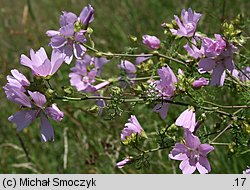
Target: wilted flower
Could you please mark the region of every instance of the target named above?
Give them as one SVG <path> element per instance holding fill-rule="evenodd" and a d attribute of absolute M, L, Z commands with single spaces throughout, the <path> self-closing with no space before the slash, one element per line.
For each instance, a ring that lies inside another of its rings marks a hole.
<path fill-rule="evenodd" d="M 198 68 L 199 66 L 199 71 L 202 73 L 213 70 L 212 71 L 211 85 L 214 86 L 218 85 L 223 86 L 225 78 L 225 70 L 227 69 L 232 72 L 234 69 L 233 54 L 236 50 L 236 48 L 231 44 L 229 44 L 225 41 L 223 39 L 220 34 L 215 34 L 216 41 L 209 38 L 204 38 L 203 41 L 203 45 L 206 58 L 203 59 L 199 61 Z"/>
<path fill-rule="evenodd" d="M 131 163 L 131 159 L 129 158 L 127 158 L 117 163 L 116 165 L 120 170 L 122 168 L 126 165 L 130 163 Z"/>
<path fill-rule="evenodd" d="M 192 84 L 192 86 L 195 88 L 199 88 L 203 86 L 207 86 L 209 84 L 209 80 L 208 82 L 204 77 L 199 78 L 201 79 L 195 80 Z"/>
<path fill-rule="evenodd" d="M 169 157 L 172 159 L 176 160 L 180 160 L 182 161 L 179 166 L 179 167 L 182 171 L 183 174 L 192 174 L 196 169 L 202 174 L 208 173 L 212 170 L 211 169 L 207 156 L 208 153 L 214 150 L 214 147 L 208 144 L 201 144 L 201 143 L 198 137 L 194 135 L 188 130 L 186 130 L 184 135 L 185 139 L 185 143 L 186 144 L 176 143 L 172 151 L 170 152 Z"/>
<path fill-rule="evenodd" d="M 157 37 L 148 35 L 145 35 L 141 38 L 143 38 L 143 43 L 149 48 L 155 50 L 155 49 L 159 49 L 160 47 L 160 41 Z"/>
<path fill-rule="evenodd" d="M 179 28 L 180 29 L 170 29 L 173 35 L 189 37 L 193 36 L 195 33 L 198 21 L 199 21 L 201 16 L 203 16 L 199 13 L 193 12 L 191 8 L 189 8 L 188 11 L 187 11 L 183 9 L 181 15 L 181 21 L 175 14 L 175 20 Z"/>
<path fill-rule="evenodd" d="M 73 57 L 73 52 L 77 59 L 81 59 L 85 52 L 86 52 L 86 48 L 80 43 L 86 43 L 85 33 L 87 32 L 87 28 L 90 22 L 91 23 L 94 19 L 94 10 L 91 5 L 87 5 L 89 6 L 84 7 L 78 18 L 74 13 L 68 12 L 63 12 L 63 15 L 61 15 L 60 20 L 60 24 L 61 28 L 58 31 L 52 30 L 47 31 L 46 33 L 50 38 L 51 36 L 51 40 L 50 44 L 53 49 L 58 49 L 62 53 L 66 54 L 65 61 L 68 65 L 72 61 Z"/>
<path fill-rule="evenodd" d="M 51 61 L 49 60 L 45 51 L 42 47 L 36 52 L 35 53 L 33 49 L 30 50 L 30 55 L 31 59 L 27 57 L 28 56 L 22 54 L 21 57 L 21 64 L 30 68 L 31 69 L 32 69 L 34 75 L 43 77 L 52 76 L 59 68 L 63 62 L 64 60 L 65 55 L 60 53 L 58 50 L 53 50 L 52 53 L 51 57 Z"/>
<path fill-rule="evenodd" d="M 243 171 L 243 174 L 250 174 L 250 168 L 249 165 L 245 171 Z"/>
<path fill-rule="evenodd" d="M 194 113 L 193 109 L 188 108 L 188 109 L 181 113 L 181 114 L 177 119 L 176 118 L 175 125 L 180 126 L 187 129 L 192 132 L 194 131 L 196 123 L 195 118 L 195 111 Z"/>
<path fill-rule="evenodd" d="M 141 135 L 144 130 L 143 129 L 137 119 L 135 115 L 131 115 L 131 118 L 127 121 L 129 122 L 125 124 L 125 128 L 122 131 L 121 136 L 121 140 L 123 141 L 128 139 L 126 138 L 132 137 L 132 134 L 137 135 Z"/>
<path fill-rule="evenodd" d="M 157 91 L 159 97 L 163 99 L 162 103 L 156 105 L 152 110 L 160 114 L 161 118 L 164 119 L 166 118 L 169 106 L 169 103 L 163 101 L 166 100 L 171 100 L 173 95 L 174 95 L 175 85 L 176 82 L 177 84 L 177 79 L 175 75 L 169 66 L 166 67 L 162 67 L 162 68 L 158 70 L 158 75 L 160 76 L 160 80 L 158 80 L 154 82 L 155 86 L 155 90 Z"/>

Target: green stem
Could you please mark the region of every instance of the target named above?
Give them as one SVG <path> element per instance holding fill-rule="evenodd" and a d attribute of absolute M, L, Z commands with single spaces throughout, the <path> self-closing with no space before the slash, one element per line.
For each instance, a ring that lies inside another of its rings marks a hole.
<path fill-rule="evenodd" d="M 233 106 L 235 105 L 229 106 L 225 106 L 214 103 L 208 101 L 204 101 L 204 103 L 206 103 L 210 105 L 212 105 L 219 108 L 228 109 L 233 109 L 246 108 L 250 108 L 250 106 L 246 105 L 239 105 Z"/>
<path fill-rule="evenodd" d="M 82 46 L 83 44 L 83 46 L 101 56 L 112 57 L 151 57 L 153 56 L 167 58 L 165 59 L 171 60 L 178 63 L 185 65 L 186 63 L 182 61 L 175 58 L 170 57 L 163 54 L 161 54 L 157 52 L 158 53 L 142 54 L 136 54 L 120 53 L 115 53 L 107 52 L 109 53 L 102 52 L 92 47 L 91 47 L 84 43 L 81 43 Z"/>

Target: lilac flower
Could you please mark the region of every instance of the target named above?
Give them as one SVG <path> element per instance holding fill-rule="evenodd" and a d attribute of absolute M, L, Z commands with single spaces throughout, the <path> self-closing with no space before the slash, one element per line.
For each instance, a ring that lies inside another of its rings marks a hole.
<path fill-rule="evenodd" d="M 96 58 L 91 58 L 91 57 L 87 55 L 81 60 L 77 60 L 75 65 L 76 66 L 71 69 L 73 72 L 69 74 L 70 80 L 71 85 L 76 87 L 78 91 L 87 92 L 94 92 L 110 84 L 110 82 L 109 81 L 105 81 L 94 86 L 93 84 L 95 81 L 95 77 L 101 74 L 102 65 L 105 63 L 106 63 L 106 59 Z M 88 73 L 88 66 L 92 65 L 93 63 L 95 66 L 95 68 L 92 68 Z"/>
<path fill-rule="evenodd" d="M 241 70 L 245 73 L 244 74 L 241 72 L 239 72 L 238 77 L 240 81 L 245 82 L 249 81 L 250 75 L 250 67 L 246 67 L 243 69 Z"/>
<path fill-rule="evenodd" d="M 129 158 L 127 158 L 117 163 L 116 165 L 120 170 L 122 168 L 126 165 L 130 163 L 131 163 L 131 159 Z"/>
<path fill-rule="evenodd" d="M 159 113 L 162 119 L 164 119 L 166 118 L 169 106 L 170 105 L 166 102 L 164 102 L 164 100 L 171 100 L 173 95 L 174 95 L 175 85 L 176 82 L 177 84 L 177 79 L 175 75 L 169 66 L 165 67 L 163 67 L 157 71 L 160 77 L 160 80 L 154 82 L 155 86 L 156 86 L 155 90 L 157 91 L 159 97 L 163 98 L 163 102 L 159 104 L 156 105 L 153 109 L 153 111 Z"/>
<path fill-rule="evenodd" d="M 122 60 L 121 64 L 118 65 L 118 67 L 122 70 L 124 70 L 129 78 L 135 78 L 136 76 L 136 70 L 137 72 L 136 66 L 132 63 L 126 60 Z"/>
<path fill-rule="evenodd" d="M 212 170 L 211 169 L 207 156 L 208 153 L 214 150 L 214 147 L 208 144 L 201 144 L 201 143 L 198 137 L 194 135 L 188 130 L 186 130 L 184 135 L 185 139 L 185 144 L 177 143 L 169 155 L 169 158 L 176 160 L 180 160 L 182 161 L 179 166 L 179 167 L 182 171 L 183 174 L 192 174 L 196 169 L 202 174 L 208 173 Z"/>
<path fill-rule="evenodd" d="M 143 43 L 149 48 L 155 50 L 160 48 L 160 41 L 157 37 L 148 35 L 145 35 L 141 38 L 143 38 Z"/>
<path fill-rule="evenodd" d="M 203 45 L 200 49 L 196 46 L 196 42 L 195 39 L 192 39 L 192 41 L 193 45 L 192 43 L 190 48 L 190 46 L 187 42 L 186 46 L 185 44 L 184 47 L 191 57 L 196 58 L 194 59 L 202 58 L 204 54 L 204 49 Z"/>
<path fill-rule="evenodd" d="M 110 61 L 108 60 L 104 57 L 92 57 L 87 54 L 86 53 L 83 59 L 85 60 L 86 64 L 91 65 L 93 65 L 95 67 L 96 71 L 97 71 L 96 76 L 101 76 L 102 71 L 103 69 L 103 65 L 107 63 L 108 62 Z"/>
<path fill-rule="evenodd" d="M 86 30 L 90 22 L 91 23 L 94 19 L 94 10 L 91 6 L 91 5 L 86 6 L 88 7 L 84 7 L 78 18 L 74 13 L 68 12 L 63 12 L 63 15 L 61 15 L 60 20 L 60 24 L 61 28 L 57 31 L 53 30 L 49 30 L 45 33 L 50 37 L 51 37 L 51 41 L 50 44 L 53 49 L 57 49 L 62 53 L 66 54 L 65 61 L 66 63 L 70 64 L 73 58 L 73 52 L 77 59 L 81 59 L 84 54 L 85 54 L 86 50 L 86 48 L 81 44 L 86 42 L 85 33 L 87 32 Z"/>
<path fill-rule="evenodd" d="M 135 115 L 131 115 L 131 118 L 127 121 L 129 122 L 125 124 L 125 128 L 122 131 L 121 136 L 121 140 L 126 140 L 127 138 L 132 136 L 132 134 L 136 134 L 141 135 L 143 131 L 143 129 L 137 119 Z"/>
<path fill-rule="evenodd" d="M 31 109 L 26 110 L 22 110 L 9 117 L 8 120 L 16 124 L 17 126 L 17 131 L 21 131 L 34 121 L 37 117 L 41 117 L 40 118 L 41 138 L 43 142 L 54 140 L 54 130 L 50 123 L 49 122 L 47 116 L 51 118 L 56 121 L 61 121 L 64 115 L 58 108 L 55 104 L 52 104 L 52 106 L 46 108 L 46 97 L 42 94 L 39 92 L 34 92 L 28 91 L 29 96 L 31 97 L 30 102 L 30 106 L 26 106 Z"/>
<path fill-rule="evenodd" d="M 63 62 L 64 60 L 64 55 L 59 52 L 60 51 L 54 50 L 52 51 L 51 60 L 52 61 L 49 60 L 45 51 L 44 48 L 41 48 L 36 52 L 35 53 L 33 49 L 30 50 L 30 55 L 31 59 L 27 57 L 28 56 L 22 54 L 21 57 L 21 64 L 30 68 L 31 69 L 32 69 L 34 75 L 43 77 L 52 76 L 59 68 Z"/>
<path fill-rule="evenodd" d="M 193 12 L 191 8 L 189 8 L 188 11 L 187 11 L 183 9 L 181 15 L 181 21 L 175 14 L 175 20 L 179 28 L 180 29 L 170 29 L 173 35 L 181 36 L 190 37 L 194 35 L 196 30 L 197 24 L 199 22 L 200 18 L 202 15 L 199 13 Z"/>
<path fill-rule="evenodd" d="M 17 70 L 13 69 L 15 70 L 11 70 L 11 72 L 13 76 L 8 75 L 7 78 L 8 82 L 3 88 L 5 92 L 7 99 L 9 99 L 11 101 L 26 107 L 31 107 L 31 105 L 29 97 L 25 94 L 26 90 L 25 87 L 28 87 L 30 84 L 26 77 Z"/>
<path fill-rule="evenodd" d="M 175 125 L 179 126 L 183 126 L 182 127 L 187 129 L 192 132 L 194 131 L 196 123 L 195 118 L 195 111 L 194 113 L 193 109 L 188 108 L 190 109 L 188 109 L 181 113 L 181 114 L 176 120 Z"/>
<path fill-rule="evenodd" d="M 243 171 L 243 174 L 250 174 L 250 168 L 249 165 L 245 171 Z"/>
<path fill-rule="evenodd" d="M 192 86 L 195 88 L 199 88 L 203 86 L 207 86 L 209 84 L 209 80 L 208 82 L 204 77 L 199 78 L 201 79 L 195 80 L 192 84 Z"/>
<path fill-rule="evenodd" d="M 135 63 L 137 65 L 141 64 L 141 63 L 146 61 L 151 58 L 150 57 L 150 56 L 145 57 L 144 54 L 141 54 L 141 57 L 137 57 Z"/>
<path fill-rule="evenodd" d="M 101 116 L 103 112 L 104 107 L 105 109 L 106 104 L 104 100 L 102 99 L 97 99 L 97 105 L 99 108 L 99 110 L 98 115 Z"/>
<path fill-rule="evenodd" d="M 76 66 L 71 69 L 73 72 L 69 74 L 70 80 L 71 85 L 76 87 L 78 91 L 87 92 L 92 92 L 96 91 L 96 90 L 92 84 L 95 82 L 96 73 L 97 73 L 95 69 L 93 69 L 88 72 L 87 69 L 88 63 L 85 62 L 85 60 L 77 60 L 75 65 Z"/>
<path fill-rule="evenodd" d="M 89 24 L 89 23 L 93 22 L 94 18 L 94 11 L 93 7 L 89 4 L 88 6 L 84 7 L 80 14 L 79 19 L 78 17 L 79 22 L 85 26 L 86 29 L 87 27 Z"/>
<path fill-rule="evenodd" d="M 236 48 L 231 44 L 229 44 L 225 41 L 223 39 L 220 34 L 215 34 L 216 41 L 208 38 L 204 38 L 203 41 L 203 45 L 206 58 L 203 59 L 199 61 L 198 67 L 200 72 L 202 73 L 213 70 L 212 71 L 211 85 L 214 86 L 218 85 L 222 86 L 224 84 L 225 76 L 225 70 L 228 69 L 231 73 L 234 69 L 233 54 L 236 50 Z"/>

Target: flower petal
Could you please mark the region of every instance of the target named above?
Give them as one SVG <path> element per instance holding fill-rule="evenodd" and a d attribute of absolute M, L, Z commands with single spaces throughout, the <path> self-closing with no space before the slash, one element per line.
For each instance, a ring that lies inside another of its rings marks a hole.
<path fill-rule="evenodd" d="M 199 151 L 201 155 L 205 156 L 209 153 L 214 150 L 214 147 L 208 144 L 201 144 L 199 147 Z"/>
<path fill-rule="evenodd" d="M 187 129 L 186 128 L 184 135 L 185 140 L 186 144 L 189 148 L 195 149 L 199 147 L 201 144 L 201 143 L 198 137 L 192 134 L 192 132 L 191 132 Z"/>
<path fill-rule="evenodd" d="M 54 141 L 54 130 L 52 126 L 49 122 L 46 116 L 42 113 L 40 115 L 40 120 L 41 136 L 42 142 L 53 141 Z"/>
<path fill-rule="evenodd" d="M 207 158 L 202 156 L 201 157 L 200 155 L 199 160 L 196 165 L 196 166 L 198 170 L 201 174 L 209 173 L 211 171 L 211 167 Z"/>
<path fill-rule="evenodd" d="M 41 93 L 36 91 L 34 92 L 28 91 L 29 94 L 32 98 L 37 106 L 41 108 L 45 105 L 46 101 L 46 97 L 42 94 Z"/>
<path fill-rule="evenodd" d="M 16 130 L 19 131 L 20 131 L 26 127 L 31 123 L 33 122 L 37 115 L 38 111 L 36 110 L 24 110 L 20 111 L 9 117 L 8 120 L 14 123 L 16 123 L 17 127 Z"/>
<path fill-rule="evenodd" d="M 200 60 L 198 64 L 199 71 L 201 72 L 213 70 L 216 64 L 215 60 L 214 60 L 211 58 L 205 58 L 201 60 Z"/>
<path fill-rule="evenodd" d="M 184 160 L 180 163 L 179 168 L 181 169 L 183 174 L 192 174 L 196 169 L 196 167 L 191 165 L 190 164 L 188 159 L 186 160 Z"/>
<path fill-rule="evenodd" d="M 211 84 L 209 85 L 214 86 L 223 86 L 225 78 L 225 68 L 223 64 L 218 64 L 213 70 L 211 78 Z"/>

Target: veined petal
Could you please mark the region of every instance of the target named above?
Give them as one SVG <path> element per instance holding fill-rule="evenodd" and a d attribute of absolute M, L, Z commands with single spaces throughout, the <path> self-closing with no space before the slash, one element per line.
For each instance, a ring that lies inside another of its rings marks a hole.
<path fill-rule="evenodd" d="M 205 156 L 209 153 L 214 150 L 214 147 L 208 144 L 201 144 L 199 147 L 199 151 L 201 155 Z"/>
<path fill-rule="evenodd" d="M 198 64 L 198 66 L 201 72 L 206 71 L 208 71 L 213 70 L 216 64 L 215 60 L 214 60 L 211 58 L 205 58 L 201 60 L 200 60 Z"/>
<path fill-rule="evenodd" d="M 64 26 L 59 29 L 59 32 L 63 35 L 67 37 L 72 37 L 74 33 L 74 24 L 67 24 L 69 25 Z"/>
<path fill-rule="evenodd" d="M 42 94 L 41 93 L 36 91 L 34 92 L 28 91 L 29 94 L 32 98 L 37 106 L 41 108 L 45 105 L 46 101 L 46 97 Z"/>
<path fill-rule="evenodd" d="M 46 116 L 42 113 L 40 115 L 40 120 L 41 136 L 42 142 L 53 141 L 54 141 L 54 130 L 52 126 L 49 122 Z"/>
<path fill-rule="evenodd" d="M 38 110 L 24 110 L 20 111 L 9 117 L 8 120 L 16 124 L 17 126 L 16 130 L 19 131 L 20 131 L 26 127 L 34 121 L 34 120 L 37 116 Z"/>
<path fill-rule="evenodd" d="M 211 86 L 223 86 L 225 77 L 225 68 L 223 64 L 218 64 L 213 70 L 211 78 Z"/>
<path fill-rule="evenodd" d="M 183 160 L 180 164 L 179 167 L 182 171 L 183 174 L 191 174 L 196 170 L 196 166 L 194 166 L 190 165 L 188 158 L 187 160 Z"/>
<path fill-rule="evenodd" d="M 184 135 L 185 140 L 187 147 L 192 148 L 190 149 L 195 149 L 199 147 L 201 144 L 201 143 L 198 137 L 192 134 L 192 132 L 190 132 L 190 131 L 186 129 Z"/>
<path fill-rule="evenodd" d="M 211 171 L 211 167 L 209 162 L 207 158 L 202 156 L 201 157 L 200 155 L 199 160 L 196 165 L 197 168 L 200 173 L 203 174 L 209 173 Z"/>
<path fill-rule="evenodd" d="M 52 105 L 51 107 L 47 107 L 45 110 L 45 113 L 51 118 L 56 121 L 57 121 L 57 122 L 62 120 L 64 116 L 64 113 L 61 111 L 59 109 L 56 105 L 57 104 L 52 104 Z"/>
<path fill-rule="evenodd" d="M 49 76 L 51 72 L 51 64 L 50 60 L 46 59 L 43 64 L 37 67 L 38 66 L 34 66 L 33 69 L 34 73 L 35 71 L 35 75 L 36 75 L 44 77 Z"/>
<path fill-rule="evenodd" d="M 52 52 L 51 58 L 51 62 L 52 68 L 50 74 L 51 75 L 55 74 L 55 73 L 59 68 L 62 64 L 64 60 L 65 54 L 55 49 Z"/>
<path fill-rule="evenodd" d="M 73 44 L 73 46 L 74 54 L 77 59 L 82 59 L 82 56 L 85 54 L 86 50 L 86 49 L 83 45 L 79 44 Z"/>

